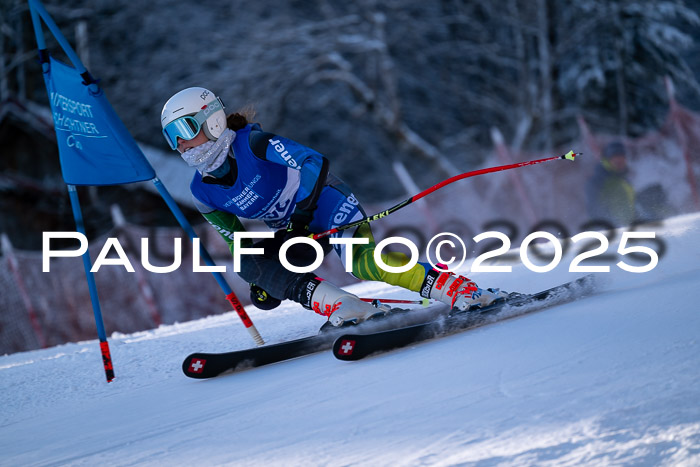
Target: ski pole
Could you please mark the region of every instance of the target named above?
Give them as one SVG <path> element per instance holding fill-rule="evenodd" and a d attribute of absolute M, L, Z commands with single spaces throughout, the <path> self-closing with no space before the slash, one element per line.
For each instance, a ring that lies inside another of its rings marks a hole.
<path fill-rule="evenodd" d="M 231 304 L 249 333 L 258 346 L 264 345 L 264 341 L 233 290 L 221 273 L 217 271 L 212 272 L 215 279 L 224 293 L 227 301 Z M 152 181 L 178 222 L 191 240 L 193 241 L 193 246 L 195 240 L 199 241 L 199 239 L 177 204 L 159 178 L 155 177 Z M 192 248 L 199 248 L 199 252 L 200 256 L 208 266 L 213 267 L 215 263 L 205 248 L 199 243 Z"/>
<path fill-rule="evenodd" d="M 374 215 L 366 217 L 357 221 L 342 225 L 326 231 L 313 235 L 312 239 L 318 239 L 326 237 L 341 231 L 380 219 L 434 192 L 443 187 L 459 180 L 479 175 L 501 171 L 563 159 L 574 161 L 576 156 L 582 154 L 571 151 L 563 155 L 499 166 L 476 170 L 460 174 L 447 179 L 389 208 Z"/>
<path fill-rule="evenodd" d="M 430 299 L 424 298 L 419 300 L 397 299 L 375 298 L 360 298 L 361 301 L 372 303 L 377 302 L 381 303 L 402 304 L 419 304 L 425 307 L 430 304 Z"/>

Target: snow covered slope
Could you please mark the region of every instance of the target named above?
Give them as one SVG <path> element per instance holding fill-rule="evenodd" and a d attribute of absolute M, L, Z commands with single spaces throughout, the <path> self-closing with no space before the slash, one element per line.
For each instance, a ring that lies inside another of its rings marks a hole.
<path fill-rule="evenodd" d="M 190 380 L 181 374 L 181 360 L 192 351 L 221 351 L 252 346 L 251 340 L 233 313 L 130 335 L 115 335 L 110 338 L 117 380 L 105 384 L 97 344 L 93 341 L 0 357 L 0 465 L 349 465 L 472 465 L 607 465 L 611 464 L 700 465 L 700 215 L 670 219 L 654 230 L 667 248 L 655 270 L 638 275 L 620 270 L 612 261 L 610 273 L 598 273 L 600 287 L 596 295 L 537 313 L 353 363 L 336 361 L 329 352 L 206 381 Z M 271 343 L 315 333 L 323 318 L 289 304 L 272 311 L 248 310 L 263 336 Z M 484 273 L 472 275 L 479 284 L 532 292 L 582 275 L 567 272 L 574 249 L 555 270 L 539 275 L 516 263 L 511 273 Z M 373 283 L 356 286 L 353 291 L 363 296 L 412 297 L 410 293 Z"/>

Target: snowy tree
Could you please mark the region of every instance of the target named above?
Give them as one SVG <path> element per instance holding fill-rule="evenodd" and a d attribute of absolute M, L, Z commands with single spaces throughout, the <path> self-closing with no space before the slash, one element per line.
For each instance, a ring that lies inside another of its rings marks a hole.
<path fill-rule="evenodd" d="M 667 111 L 663 79 L 669 75 L 688 102 L 700 103 L 697 75 L 698 0 L 581 0 L 566 4 L 552 0 L 483 2 L 473 0 L 340 2 L 329 0 L 270 4 L 238 1 L 177 2 L 154 0 L 145 6 L 124 0 L 45 0 L 46 6 L 69 40 L 80 50 L 130 131 L 139 140 L 163 147 L 158 118 L 163 102 L 176 91 L 188 86 L 205 85 L 220 94 L 230 110 L 251 106 L 264 127 L 309 145 L 333 158 L 334 170 L 357 187 L 370 188 L 362 168 L 401 160 L 423 185 L 478 164 L 491 149 L 490 129 L 497 126 L 511 147 L 547 151 L 579 137 L 575 118 L 581 114 L 599 130 L 632 135 L 655 127 Z M 19 73 L 24 73 L 26 94 L 32 99 L 45 103 L 39 69 L 31 58 L 34 46 L 25 2 L 4 0 L 3 17 L 1 87 L 6 94 L 20 91 Z M 393 183 L 371 185 L 376 197 L 396 196 L 403 192 Z"/>
<path fill-rule="evenodd" d="M 0 10 L 3 14 L 0 19 L 0 103 L 14 96 L 24 96 L 26 92 L 26 71 L 25 62 L 36 55 L 33 48 L 27 49 L 24 39 L 24 30 L 26 23 L 23 16 L 29 10 L 23 2 L 16 0 L 0 0 Z"/>
<path fill-rule="evenodd" d="M 592 122 L 621 134 L 637 134 L 658 124 L 665 111 L 666 97 L 663 80 L 667 75 L 682 87 L 700 96 L 700 87 L 696 77 L 683 58 L 683 52 L 691 47 L 693 39 L 689 32 L 700 24 L 698 14 L 681 1 L 623 0 L 612 1 L 582 0 L 563 12 L 560 32 L 580 36 L 578 41 L 562 41 L 556 52 L 562 57 L 562 71 L 558 84 L 569 106 L 579 107 Z"/>

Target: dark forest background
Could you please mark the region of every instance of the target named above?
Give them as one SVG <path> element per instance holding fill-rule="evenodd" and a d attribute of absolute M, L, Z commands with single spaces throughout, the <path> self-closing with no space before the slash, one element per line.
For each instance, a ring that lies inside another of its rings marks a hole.
<path fill-rule="evenodd" d="M 124 123 L 138 141 L 166 149 L 160 133 L 159 116 L 164 101 L 179 89 L 197 84 L 218 92 L 229 110 L 253 109 L 264 128 L 308 144 L 331 158 L 333 170 L 372 201 L 400 196 L 403 192 L 386 165 L 401 160 L 422 187 L 478 165 L 492 149 L 491 128 L 498 128 L 513 151 L 528 149 L 546 154 L 578 138 L 577 117 L 583 117 L 594 131 L 634 136 L 658 127 L 669 109 L 664 77 L 672 78 L 679 102 L 692 109 L 700 108 L 699 0 L 586 0 L 570 2 L 547 0 L 507 0 L 488 2 L 468 0 L 412 1 L 326 1 L 252 2 L 232 1 L 46 1 L 45 6 L 102 85 Z M 46 95 L 36 59 L 33 34 L 26 1 L 2 0 L 0 100 L 16 98 L 47 105 Z M 55 42 L 49 42 L 49 49 L 58 52 Z"/>

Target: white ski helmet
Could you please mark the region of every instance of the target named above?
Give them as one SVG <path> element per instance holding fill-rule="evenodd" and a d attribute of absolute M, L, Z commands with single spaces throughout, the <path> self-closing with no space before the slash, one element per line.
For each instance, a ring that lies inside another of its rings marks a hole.
<path fill-rule="evenodd" d="M 213 92 L 201 87 L 191 87 L 174 94 L 165 104 L 161 113 L 161 123 L 163 134 L 171 149 L 177 149 L 177 137 L 187 140 L 194 139 L 202 128 L 209 140 L 217 140 L 227 127 L 226 118 L 223 102 Z"/>

